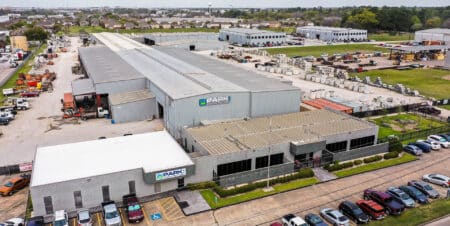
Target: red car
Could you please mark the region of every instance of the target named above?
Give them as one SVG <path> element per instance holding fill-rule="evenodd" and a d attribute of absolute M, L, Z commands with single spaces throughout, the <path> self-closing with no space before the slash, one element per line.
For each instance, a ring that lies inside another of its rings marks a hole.
<path fill-rule="evenodd" d="M 380 220 L 386 217 L 385 209 L 382 206 L 375 202 L 371 200 L 360 200 L 356 202 L 356 205 L 361 209 L 367 214 L 368 214 L 371 219 L 376 220 Z"/>
<path fill-rule="evenodd" d="M 38 97 L 40 93 L 39 91 L 28 91 L 21 93 L 21 97 Z"/>
<path fill-rule="evenodd" d="M 141 222 L 144 218 L 144 216 L 142 208 L 139 203 L 137 198 L 135 194 L 129 194 L 131 195 L 127 195 L 123 196 L 123 203 L 125 204 L 126 208 L 127 217 L 129 222 L 132 223 L 136 223 Z"/>

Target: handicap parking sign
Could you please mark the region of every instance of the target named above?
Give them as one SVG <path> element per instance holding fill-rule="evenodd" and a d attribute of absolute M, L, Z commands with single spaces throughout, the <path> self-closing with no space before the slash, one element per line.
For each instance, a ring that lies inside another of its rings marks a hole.
<path fill-rule="evenodd" d="M 151 220 L 153 220 L 153 221 L 161 219 L 162 217 L 160 213 L 156 213 L 151 215 Z"/>

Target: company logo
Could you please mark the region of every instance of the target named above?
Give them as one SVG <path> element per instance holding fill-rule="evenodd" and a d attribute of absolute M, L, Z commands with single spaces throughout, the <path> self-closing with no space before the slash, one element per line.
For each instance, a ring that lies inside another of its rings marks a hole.
<path fill-rule="evenodd" d="M 218 97 L 212 97 L 199 99 L 199 106 L 208 106 L 213 105 L 228 104 L 231 100 L 231 96 L 220 96 Z"/>
<path fill-rule="evenodd" d="M 156 181 L 164 180 L 177 177 L 184 176 L 186 175 L 186 169 L 184 168 L 180 168 L 182 169 L 177 169 L 163 172 L 157 173 L 156 174 Z"/>

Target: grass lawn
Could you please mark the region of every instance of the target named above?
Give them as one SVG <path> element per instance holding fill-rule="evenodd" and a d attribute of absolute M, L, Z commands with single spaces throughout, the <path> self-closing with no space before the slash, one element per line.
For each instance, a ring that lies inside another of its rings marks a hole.
<path fill-rule="evenodd" d="M 361 173 L 375 170 L 392 166 L 416 160 L 418 158 L 414 156 L 407 153 L 402 153 L 404 154 L 400 157 L 394 159 L 390 159 L 382 161 L 367 164 L 348 169 L 341 170 L 336 172 L 335 175 L 340 178 L 349 176 Z"/>
<path fill-rule="evenodd" d="M 449 71 L 434 69 L 422 69 L 402 70 L 404 71 L 389 69 L 391 70 L 374 70 L 366 72 L 351 75 L 356 76 L 362 79 L 369 76 L 373 82 L 378 77 L 380 77 L 384 83 L 394 85 L 400 83 L 412 89 L 417 90 L 422 94 L 429 97 L 433 97 L 437 99 L 443 99 L 450 98 L 450 73 Z"/>
<path fill-rule="evenodd" d="M 25 61 L 23 65 L 25 65 L 24 66 L 15 72 L 11 77 L 0 89 L 1 90 L 15 87 L 16 81 L 20 73 L 27 73 L 31 70 L 32 66 L 30 63 L 34 62 L 35 55 L 42 53 L 46 48 L 48 46 L 45 44 L 43 44 L 38 50 L 34 52 L 34 54 Z M 2 105 L 4 100 L 7 97 L 3 96 L 3 92 L 1 92 L 0 95 L 0 106 Z"/>
<path fill-rule="evenodd" d="M 372 120 L 379 126 L 379 132 L 378 134 L 379 138 L 388 137 L 386 136 L 401 134 L 403 129 L 404 132 L 411 132 L 419 130 L 429 129 L 429 128 L 445 126 L 445 123 L 439 121 L 428 119 L 411 114 L 400 114 L 392 116 L 388 116 L 377 118 Z M 412 120 L 416 122 L 416 125 L 408 124 L 403 124 L 396 120 Z M 391 124 L 390 128 L 382 124 Z"/>
<path fill-rule="evenodd" d="M 185 32 L 218 32 L 219 30 L 220 29 L 199 28 L 174 28 L 172 29 L 132 29 L 128 30 L 120 29 L 117 31 L 120 33 L 128 33 L 126 34 L 135 33 L 154 33 L 159 32 L 164 33 Z M 81 29 L 88 33 L 110 32 L 115 32 L 115 30 L 110 30 L 99 26 L 95 27 L 87 26 L 80 27 L 82 26 L 72 26 L 67 33 L 74 35 L 79 33 Z"/>
<path fill-rule="evenodd" d="M 420 207 L 409 209 L 403 213 L 399 216 L 395 217 L 390 216 L 383 220 L 379 221 L 371 221 L 370 226 L 382 226 L 386 225 L 393 226 L 414 226 L 423 224 L 437 218 L 445 216 L 450 214 L 450 200 L 446 199 L 440 199 L 434 201 L 427 205 L 421 205 Z"/>
<path fill-rule="evenodd" d="M 446 104 L 448 105 L 440 105 L 436 107 L 442 108 L 448 110 L 450 110 L 450 104 Z"/>
<path fill-rule="evenodd" d="M 312 178 L 302 179 L 293 181 L 286 183 L 274 185 L 272 186 L 274 190 L 269 192 L 265 192 L 261 189 L 257 189 L 253 191 L 241 194 L 234 196 L 223 198 L 221 198 L 212 191 L 213 190 L 208 189 L 200 191 L 201 194 L 210 206 L 211 208 L 215 209 L 221 207 L 239 203 L 250 200 L 263 197 L 282 192 L 291 190 L 296 189 L 310 185 L 316 184 L 319 180 L 314 177 Z M 217 203 L 213 200 L 217 197 Z"/>
<path fill-rule="evenodd" d="M 339 45 L 315 46 L 291 47 L 281 48 L 274 48 L 266 49 L 268 53 L 273 54 L 285 54 L 290 57 L 295 56 L 311 56 L 320 57 L 322 53 L 327 53 L 330 55 L 337 53 L 358 52 L 356 51 L 363 52 L 370 52 L 379 51 L 386 52 L 389 50 L 383 47 L 379 47 L 373 44 L 337 44 Z"/>
<path fill-rule="evenodd" d="M 384 33 L 380 34 L 369 34 L 368 37 L 369 40 L 384 41 L 404 41 L 414 39 L 414 34 L 404 33 L 395 35 L 391 35 L 387 33 Z"/>

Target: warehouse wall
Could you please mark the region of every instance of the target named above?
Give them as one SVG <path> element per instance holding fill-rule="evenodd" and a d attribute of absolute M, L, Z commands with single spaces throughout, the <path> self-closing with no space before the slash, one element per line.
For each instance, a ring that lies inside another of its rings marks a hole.
<path fill-rule="evenodd" d="M 30 188 L 34 212 L 35 215 L 45 215 L 44 197 L 48 196 L 52 196 L 53 208 L 54 211 L 60 210 L 75 211 L 74 191 L 81 191 L 83 208 L 93 208 L 101 205 L 103 199 L 102 186 L 109 186 L 110 199 L 121 203 L 123 195 L 129 194 L 129 181 L 135 181 L 136 195 L 139 197 L 149 196 L 155 194 L 155 190 L 154 185 L 149 185 L 144 183 L 142 172 L 141 168 L 132 170 L 97 176 L 51 184 L 33 187 Z M 161 183 L 161 192 L 171 191 L 177 188 L 177 180 L 169 180 Z"/>
<path fill-rule="evenodd" d="M 99 94 L 114 94 L 118 93 L 134 91 L 138 90 L 142 90 L 146 88 L 146 81 L 145 77 L 140 79 L 128 80 L 111 82 L 105 83 L 100 83 L 94 84 L 95 89 L 98 95 Z"/>
<path fill-rule="evenodd" d="M 251 117 L 258 117 L 262 116 L 282 114 L 287 113 L 298 112 L 300 109 L 300 90 L 290 90 L 286 91 L 260 92 L 255 92 L 251 93 Z"/>
<path fill-rule="evenodd" d="M 156 102 L 155 98 L 150 98 L 150 99 L 123 104 L 111 106 L 111 114 L 116 123 L 121 123 L 125 122 L 138 121 L 156 118 L 158 115 Z"/>

